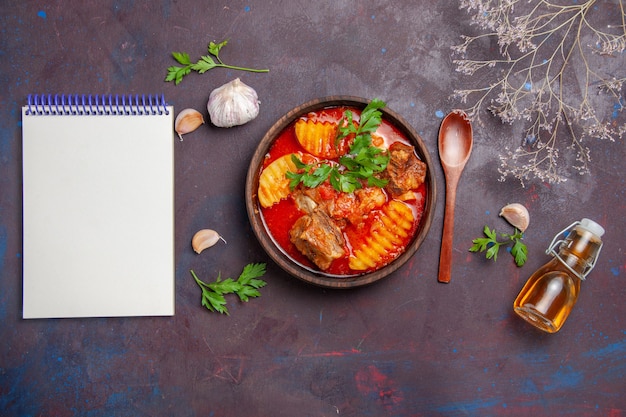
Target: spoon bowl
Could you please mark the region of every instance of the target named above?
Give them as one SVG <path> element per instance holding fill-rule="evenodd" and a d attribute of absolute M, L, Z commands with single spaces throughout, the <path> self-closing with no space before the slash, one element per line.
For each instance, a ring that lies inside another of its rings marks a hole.
<path fill-rule="evenodd" d="M 452 251 L 453 243 L 455 202 L 458 183 L 466 163 L 470 156 L 473 144 L 473 133 L 470 121 L 466 113 L 461 110 L 453 110 L 443 120 L 439 131 L 438 146 L 440 158 L 446 181 L 446 198 L 439 267 L 438 282 L 449 283 L 451 278 Z"/>

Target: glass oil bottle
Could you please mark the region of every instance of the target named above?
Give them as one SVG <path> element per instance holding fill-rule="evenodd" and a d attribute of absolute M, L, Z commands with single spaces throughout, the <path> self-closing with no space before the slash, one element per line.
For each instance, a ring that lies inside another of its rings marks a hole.
<path fill-rule="evenodd" d="M 602 246 L 601 238 L 604 233 L 604 229 L 594 221 L 584 218 L 579 222 L 575 222 L 555 236 L 546 253 L 554 257 L 548 262 L 531 275 L 514 302 L 514 311 L 522 318 L 539 329 L 549 333 L 555 333 L 561 328 L 577 300 L 581 283 L 593 268 L 598 257 Z M 566 240 L 557 240 L 560 236 L 564 236 L 569 229 Z"/>

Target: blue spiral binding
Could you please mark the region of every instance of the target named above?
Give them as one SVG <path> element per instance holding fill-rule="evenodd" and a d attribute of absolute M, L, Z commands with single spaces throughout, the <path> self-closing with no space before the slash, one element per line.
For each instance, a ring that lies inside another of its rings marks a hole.
<path fill-rule="evenodd" d="M 158 115 L 169 114 L 168 105 L 163 95 L 128 95 L 102 95 L 54 94 L 36 94 L 27 96 L 26 115 Z"/>

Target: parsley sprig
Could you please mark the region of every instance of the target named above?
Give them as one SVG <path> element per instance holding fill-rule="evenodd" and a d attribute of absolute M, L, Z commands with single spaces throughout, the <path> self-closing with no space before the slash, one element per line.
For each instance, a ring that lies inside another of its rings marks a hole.
<path fill-rule="evenodd" d="M 487 259 L 492 259 L 496 261 L 499 250 L 501 246 L 507 246 L 513 243 L 510 252 L 514 259 L 517 266 L 520 267 L 524 265 L 527 259 L 527 247 L 522 241 L 523 237 L 523 233 L 516 228 L 514 234 L 500 233 L 500 237 L 505 241 L 498 241 L 498 234 L 495 229 L 491 230 L 488 226 L 485 226 L 483 232 L 486 237 L 473 239 L 473 244 L 469 250 L 471 252 L 482 252 L 486 251 L 485 255 Z"/>
<path fill-rule="evenodd" d="M 382 121 L 382 114 L 379 109 L 385 108 L 386 104 L 382 100 L 375 98 L 367 105 L 361 113 L 359 125 L 357 128 L 353 122 L 353 115 L 350 110 L 346 110 L 342 118 L 339 123 L 337 142 L 351 134 L 355 134 L 357 137 L 362 136 L 365 143 L 371 144 L 371 134 L 375 132 Z"/>
<path fill-rule="evenodd" d="M 192 70 L 202 74 L 214 68 L 218 67 L 251 72 L 269 72 L 269 69 L 255 69 L 229 65 L 224 63 L 219 56 L 220 50 L 228 43 L 228 39 L 218 43 L 210 42 L 208 46 L 208 51 L 209 55 L 202 56 L 197 62 L 193 63 L 187 53 L 175 52 L 172 53 L 173 58 L 183 66 L 171 66 L 167 68 L 168 73 L 164 81 L 169 82 L 174 81 L 176 86 L 182 81 L 183 77 L 189 74 Z"/>
<path fill-rule="evenodd" d="M 296 166 L 298 172 L 287 172 L 286 176 L 290 179 L 290 188 L 294 189 L 300 183 L 310 188 L 316 187 L 328 179 L 333 188 L 341 192 L 352 192 L 362 187 L 362 179 L 370 186 L 384 187 L 388 181 L 374 176 L 385 170 L 389 161 L 389 155 L 381 149 L 372 145 L 371 134 L 375 132 L 382 121 L 382 114 L 379 109 L 385 107 L 385 103 L 379 99 L 373 99 L 361 113 L 358 128 L 353 122 L 353 115 L 350 110 L 346 110 L 340 121 L 335 142 L 336 147 L 341 140 L 352 134 L 355 136 L 348 153 L 339 158 L 339 164 L 327 161 L 313 164 L 304 164 L 296 155 L 292 155 L 292 160 Z"/>
<path fill-rule="evenodd" d="M 245 266 L 241 274 L 237 280 L 230 278 L 223 280 L 221 278 L 221 272 L 213 283 L 206 283 L 199 279 L 193 270 L 190 271 L 197 284 L 202 290 L 202 305 L 210 311 L 230 315 L 226 305 L 225 294 L 236 294 L 242 302 L 246 302 L 251 298 L 255 298 L 261 295 L 259 289 L 268 284 L 266 282 L 258 278 L 264 275 L 266 271 L 266 263 L 252 263 Z"/>

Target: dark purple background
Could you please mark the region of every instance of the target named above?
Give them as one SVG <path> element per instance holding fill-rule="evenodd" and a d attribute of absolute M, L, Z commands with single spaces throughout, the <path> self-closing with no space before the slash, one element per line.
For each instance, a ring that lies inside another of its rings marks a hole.
<path fill-rule="evenodd" d="M 592 142 L 592 176 L 575 177 L 562 184 L 499 182 L 497 157 L 504 147 L 518 145 L 522 126 L 507 126 L 491 118 L 485 127 L 475 127 L 475 146 L 459 188 L 452 283 L 444 286 L 436 280 L 443 212 L 444 184 L 440 165 L 434 166 L 440 192 L 433 226 L 424 244 L 412 260 L 387 279 L 369 287 L 350 291 L 331 291 L 308 286 L 288 276 L 269 260 L 251 232 L 244 205 L 245 174 L 256 144 L 275 121 L 292 108 L 316 97 L 343 94 L 382 99 L 420 132 L 434 160 L 438 161 L 436 138 L 442 115 L 461 104 L 448 98 L 467 78 L 455 72 L 449 50 L 470 27 L 455 1 L 330 1 L 117 1 L 47 2 L 4 0 L 0 6 L 0 360 L 0 414 L 4 416 L 384 416 L 626 416 L 626 309 L 624 216 L 625 148 L 623 142 Z M 203 110 L 211 90 L 237 77 L 257 90 L 262 103 L 259 117 L 243 127 L 220 129 L 206 126 L 176 143 L 176 316 L 169 318 L 74 319 L 25 321 L 21 319 L 21 107 L 30 93 L 162 94 L 178 110 L 188 107 Z M 557 232 L 585 216 L 606 226 L 605 245 L 597 266 L 583 286 L 579 302 L 562 330 L 554 335 L 543 335 L 512 315 L 512 302 L 528 276 L 548 259 L 543 251 Z M 510 201 L 524 203 L 531 212 L 531 225 L 526 235 L 530 261 L 519 270 L 505 253 L 494 263 L 466 251 L 485 225 L 506 228 L 497 211 Z M 248 262 L 269 262 L 261 298 L 242 304 L 229 297 L 230 317 L 207 312 L 200 305 L 200 292 L 188 271 L 193 268 L 203 279 L 212 280 L 220 273 L 235 277 Z M 203 75 L 191 74 L 178 86 L 163 82 L 173 51 L 185 51 L 195 58 L 204 53 L 208 41 L 231 39 L 220 57 L 229 64 L 272 69 L 268 75 L 216 69 Z M 200 228 L 216 228 L 228 241 L 196 256 L 189 245 L 192 235 Z"/>

